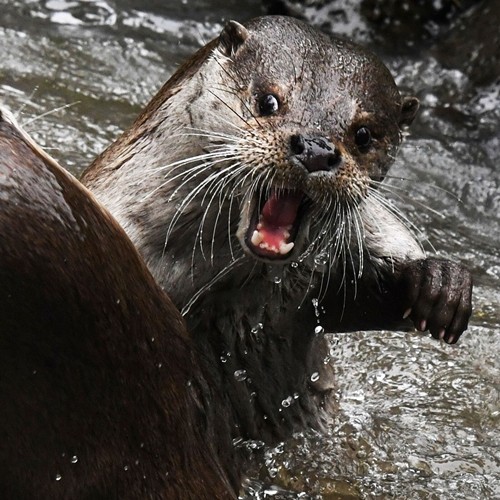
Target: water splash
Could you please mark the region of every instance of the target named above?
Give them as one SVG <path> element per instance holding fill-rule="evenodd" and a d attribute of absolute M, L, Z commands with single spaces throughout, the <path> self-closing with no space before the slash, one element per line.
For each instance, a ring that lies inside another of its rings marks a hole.
<path fill-rule="evenodd" d="M 244 369 L 239 369 L 241 370 L 236 370 L 234 373 L 234 377 L 236 381 L 241 382 L 245 381 L 247 378 L 247 371 Z"/>

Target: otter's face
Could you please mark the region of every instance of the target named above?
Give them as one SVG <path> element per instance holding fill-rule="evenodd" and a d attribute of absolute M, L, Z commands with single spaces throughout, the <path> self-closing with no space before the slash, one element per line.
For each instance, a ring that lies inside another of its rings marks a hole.
<path fill-rule="evenodd" d="M 230 21 L 220 36 L 213 63 L 222 67 L 227 86 L 220 85 L 214 106 L 230 106 L 230 111 L 220 129 L 235 135 L 231 142 L 243 179 L 239 186 L 241 209 L 238 237 L 244 250 L 259 260 L 285 262 L 310 254 L 339 252 L 344 241 L 351 238 L 352 223 L 356 226 L 356 234 L 362 235 L 362 224 L 357 208 L 383 178 L 392 162 L 401 139 L 401 127 L 411 122 L 418 108 L 418 102 L 415 98 L 402 99 L 389 72 L 377 58 L 363 49 L 345 41 L 327 36 L 298 21 L 287 18 L 261 18 L 251 22 L 245 27 Z"/>

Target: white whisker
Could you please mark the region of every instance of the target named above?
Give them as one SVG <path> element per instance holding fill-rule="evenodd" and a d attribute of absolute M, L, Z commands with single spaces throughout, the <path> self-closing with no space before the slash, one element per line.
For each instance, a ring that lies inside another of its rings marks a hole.
<path fill-rule="evenodd" d="M 184 316 L 189 312 L 191 308 L 198 299 L 206 292 L 217 282 L 225 276 L 236 267 L 244 261 L 244 256 L 232 261 L 220 271 L 207 283 L 200 288 L 191 298 L 181 310 L 181 314 Z"/>
<path fill-rule="evenodd" d="M 26 121 L 20 124 L 24 128 L 25 128 L 30 124 L 40 119 L 50 115 L 58 112 L 59 111 L 69 108 L 75 105 L 80 103 L 80 101 L 74 101 L 76 102 L 69 103 L 64 105 L 45 112 Z"/>

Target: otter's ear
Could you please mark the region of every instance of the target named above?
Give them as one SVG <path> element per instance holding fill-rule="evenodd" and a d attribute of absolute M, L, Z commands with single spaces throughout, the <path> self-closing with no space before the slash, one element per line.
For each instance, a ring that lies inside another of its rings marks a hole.
<path fill-rule="evenodd" d="M 416 115 L 420 105 L 419 100 L 415 97 L 405 97 L 401 105 L 401 112 L 399 120 L 399 124 L 400 128 L 405 126 L 409 126 L 413 121 Z"/>
<path fill-rule="evenodd" d="M 227 22 L 219 37 L 219 50 L 228 57 L 230 57 L 235 54 L 248 37 L 249 33 L 245 27 L 239 23 L 231 20 Z"/>

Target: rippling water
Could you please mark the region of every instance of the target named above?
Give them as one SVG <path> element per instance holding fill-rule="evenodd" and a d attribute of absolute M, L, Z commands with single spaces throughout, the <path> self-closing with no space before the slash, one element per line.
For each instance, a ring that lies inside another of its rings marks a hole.
<path fill-rule="evenodd" d="M 472 325 L 458 346 L 442 345 L 418 333 L 366 332 L 331 336 L 331 359 L 336 367 L 338 412 L 332 417 L 327 436 L 308 432 L 266 452 L 264 463 L 246 483 L 245 498 L 403 498 L 500 498 L 500 170 L 497 166 L 500 150 L 500 85 L 472 89 L 465 74 L 442 68 L 434 59 L 382 54 L 402 87 L 418 95 L 424 107 L 405 144 L 390 179 L 396 201 L 416 226 L 427 249 L 467 264 L 473 270 L 476 284 Z M 201 44 L 217 34 L 224 18 L 246 19 L 262 13 L 254 1 L 129 1 L 77 0 L 14 1 L 0 0 L 0 45 L 0 98 L 14 111 L 36 139 L 75 174 L 79 172 L 122 130 L 181 62 Z M 338 28 L 350 34 L 360 27 L 347 24 Z"/>

